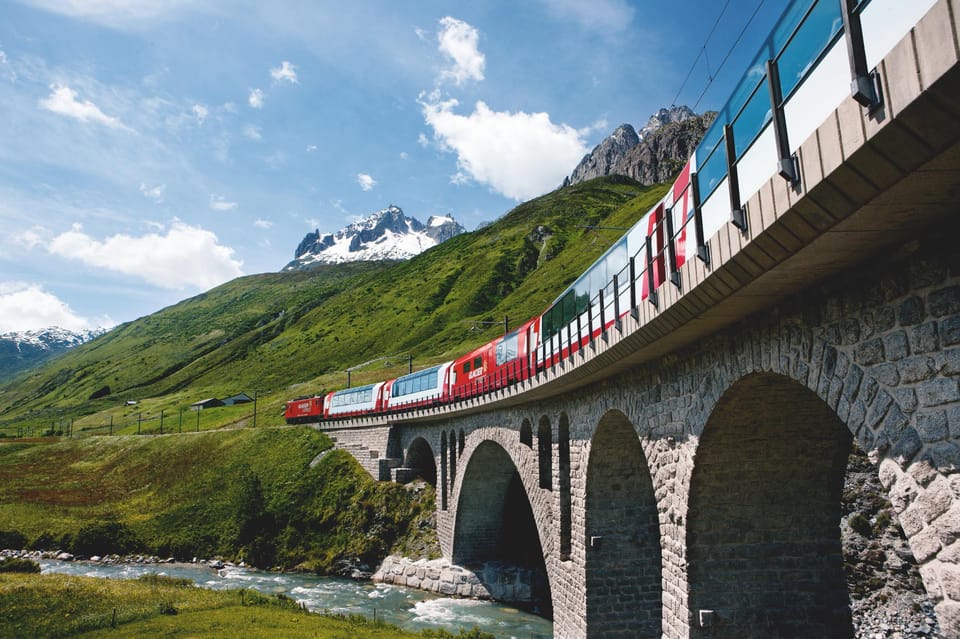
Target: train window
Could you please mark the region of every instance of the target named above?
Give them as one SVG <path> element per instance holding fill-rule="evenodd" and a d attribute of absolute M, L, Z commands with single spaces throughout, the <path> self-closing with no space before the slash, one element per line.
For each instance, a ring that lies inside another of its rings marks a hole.
<path fill-rule="evenodd" d="M 462 370 L 463 373 L 469 373 L 471 369 L 471 363 L 470 361 L 466 361 L 463 365 Z"/>
<path fill-rule="evenodd" d="M 498 344 L 496 348 L 496 363 L 498 367 L 505 363 L 514 359 L 518 356 L 518 347 L 519 335 L 516 331 L 504 337 Z"/>
<path fill-rule="evenodd" d="M 473 367 L 476 371 L 476 369 L 481 369 L 483 365 L 483 361 L 482 356 L 479 356 L 474 359 L 473 363 Z"/>

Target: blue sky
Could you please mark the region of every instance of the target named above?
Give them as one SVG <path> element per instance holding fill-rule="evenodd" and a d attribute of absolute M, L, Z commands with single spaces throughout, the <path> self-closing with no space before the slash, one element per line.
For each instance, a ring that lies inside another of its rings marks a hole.
<path fill-rule="evenodd" d="M 546 0 L 457 2 L 169 0 L 4 0 L 0 4 L 0 315 L 0 332 L 57 325 L 73 329 L 115 325 L 156 311 L 238 276 L 282 269 L 307 231 L 331 232 L 392 203 L 424 222 L 430 215 L 452 215 L 469 229 L 503 215 L 518 203 L 554 189 L 585 154 L 623 121 L 642 127 L 651 113 L 672 103 L 715 109 L 783 5 L 769 0 L 698 0 L 679 5 L 637 0 Z M 720 62 L 752 15 L 751 27 L 721 71 Z M 707 39 L 721 10 L 724 19 Z"/>

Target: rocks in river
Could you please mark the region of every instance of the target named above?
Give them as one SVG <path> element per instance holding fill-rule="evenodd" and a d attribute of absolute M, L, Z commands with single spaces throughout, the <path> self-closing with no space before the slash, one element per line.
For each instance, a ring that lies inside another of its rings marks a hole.
<path fill-rule="evenodd" d="M 491 599 L 491 594 L 483 584 L 477 575 L 466 569 L 452 564 L 444 559 L 414 560 L 396 555 L 389 555 L 383 562 L 372 578 L 374 582 L 410 587 L 449 596 L 456 596 L 480 599 Z"/>

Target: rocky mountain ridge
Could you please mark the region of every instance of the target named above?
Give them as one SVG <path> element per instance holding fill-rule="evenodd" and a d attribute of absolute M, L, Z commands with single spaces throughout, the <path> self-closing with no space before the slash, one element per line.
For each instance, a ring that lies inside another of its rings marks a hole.
<path fill-rule="evenodd" d="M 567 186 L 598 177 L 614 174 L 628 176 L 646 185 L 661 183 L 669 180 L 680 170 L 716 116 L 712 111 L 698 115 L 686 106 L 673 106 L 660 109 L 649 118 L 646 125 L 637 132 L 631 124 L 624 123 L 583 158 L 563 184 Z"/>
<path fill-rule="evenodd" d="M 338 264 L 361 261 L 405 260 L 466 231 L 452 216 L 431 216 L 425 225 L 415 218 L 406 216 L 400 207 L 391 205 L 386 208 L 361 219 L 334 233 L 320 233 L 319 229 L 307 234 L 296 249 L 294 260 L 284 266 L 283 271 L 308 270 L 319 264 Z"/>

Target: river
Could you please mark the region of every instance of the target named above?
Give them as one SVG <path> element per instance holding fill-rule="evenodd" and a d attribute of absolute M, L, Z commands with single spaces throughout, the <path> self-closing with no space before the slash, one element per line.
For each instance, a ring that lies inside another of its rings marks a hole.
<path fill-rule="evenodd" d="M 263 593 L 282 593 L 302 603 L 311 611 L 362 615 L 379 619 L 411 631 L 443 628 L 456 634 L 460 628 L 470 629 L 476 626 L 500 639 L 546 639 L 552 637 L 552 621 L 494 602 L 441 597 L 417 590 L 396 586 L 311 575 L 268 572 L 249 568 L 229 567 L 216 571 L 204 565 L 190 564 L 106 564 L 84 561 L 40 560 L 42 573 L 57 573 L 105 578 L 134 579 L 144 574 L 152 573 L 189 579 L 201 587 L 217 590 L 245 588 Z"/>

